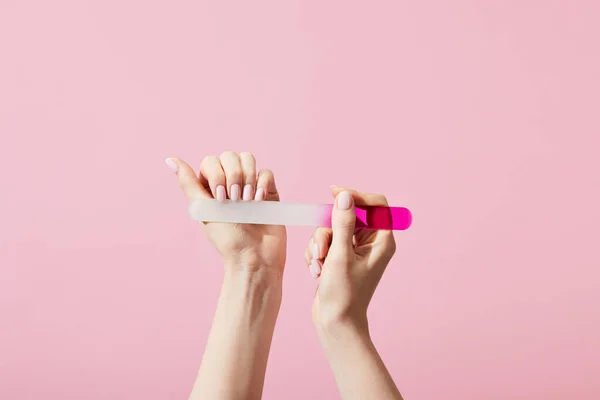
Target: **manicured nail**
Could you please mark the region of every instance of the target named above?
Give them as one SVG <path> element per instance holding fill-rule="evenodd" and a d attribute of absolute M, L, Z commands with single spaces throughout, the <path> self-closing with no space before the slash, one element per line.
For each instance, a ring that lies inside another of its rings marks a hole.
<path fill-rule="evenodd" d="M 337 205 L 339 209 L 344 210 L 348 210 L 351 206 L 352 198 L 350 193 L 348 192 L 341 192 L 337 197 Z"/>
<path fill-rule="evenodd" d="M 264 192 L 263 188 L 258 188 L 256 192 L 255 199 L 257 201 L 262 201 L 264 198 Z"/>
<path fill-rule="evenodd" d="M 165 160 L 165 164 L 175 173 L 179 172 L 178 171 L 178 166 L 176 162 L 170 158 L 166 158 Z"/>
<path fill-rule="evenodd" d="M 253 189 L 252 185 L 248 184 L 246 185 L 245 186 L 243 192 L 243 200 L 246 201 L 252 200 L 253 193 Z"/>
<path fill-rule="evenodd" d="M 312 259 L 310 264 L 309 269 L 313 278 L 317 278 L 321 272 L 321 266 L 319 261 Z"/>
<path fill-rule="evenodd" d="M 231 186 L 230 191 L 230 199 L 233 201 L 238 201 L 240 198 L 240 185 L 236 184 L 235 184 Z"/>
<path fill-rule="evenodd" d="M 216 197 L 218 201 L 224 201 L 226 198 L 226 194 L 225 187 L 222 185 L 218 185 L 216 189 Z"/>
<path fill-rule="evenodd" d="M 319 247 L 317 243 L 313 243 L 312 249 L 313 255 L 313 259 L 317 260 L 318 258 L 319 260 L 320 256 Z"/>

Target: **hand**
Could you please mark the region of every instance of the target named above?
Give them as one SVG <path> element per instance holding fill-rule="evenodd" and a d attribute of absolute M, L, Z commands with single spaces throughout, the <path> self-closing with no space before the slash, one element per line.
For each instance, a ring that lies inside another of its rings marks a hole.
<path fill-rule="evenodd" d="M 322 331 L 342 326 L 350 326 L 368 334 L 367 308 L 387 265 L 395 252 L 396 247 L 392 230 L 355 230 L 355 214 L 354 205 L 387 206 L 387 200 L 383 195 L 363 193 L 336 187 L 331 187 L 332 195 L 336 197 L 332 218 L 332 228 L 318 228 L 311 239 L 304 257 L 314 278 L 320 276 L 320 283 L 313 304 L 312 312 L 315 325 Z"/>
<path fill-rule="evenodd" d="M 274 329 L 282 298 L 282 275 L 286 257 L 286 231 L 284 226 L 214 223 L 202 223 L 204 232 L 223 259 L 225 266 L 225 272 L 217 308 L 199 372 L 189 399 L 259 399 L 262 395 L 265 372 Z M 209 156 L 202 161 L 198 177 L 187 163 L 175 158 L 169 158 L 164 161 L 177 174 L 180 185 L 188 200 L 212 198 L 222 201 L 228 198 L 234 201 L 279 201 L 272 171 L 265 169 L 256 174 L 256 164 L 253 154 L 225 152 L 219 157 Z"/>
<path fill-rule="evenodd" d="M 243 152 L 239 154 L 232 152 L 223 152 L 220 157 L 212 156 L 205 157 L 201 164 L 198 177 L 188 164 L 176 158 L 169 158 L 164 161 L 177 175 L 182 189 L 188 200 L 203 198 L 213 198 L 222 201 L 228 198 L 234 201 L 279 201 L 279 195 L 276 188 L 273 173 L 266 168 L 257 173 L 255 158 L 251 153 Z M 250 270 L 261 268 L 268 268 L 282 275 L 286 257 L 286 231 L 284 226 L 255 225 L 218 223 L 202 223 L 205 233 L 224 261 L 226 268 Z"/>

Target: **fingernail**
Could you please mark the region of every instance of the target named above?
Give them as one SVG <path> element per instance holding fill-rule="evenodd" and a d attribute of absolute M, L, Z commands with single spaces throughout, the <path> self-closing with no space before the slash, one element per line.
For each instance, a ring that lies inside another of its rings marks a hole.
<path fill-rule="evenodd" d="M 236 184 L 235 184 L 231 186 L 230 193 L 230 197 L 232 201 L 236 201 L 240 199 L 240 185 Z"/>
<path fill-rule="evenodd" d="M 178 171 L 178 166 L 176 162 L 170 158 L 166 158 L 165 160 L 165 164 L 173 171 L 171 172 L 177 173 Z"/>
<path fill-rule="evenodd" d="M 253 192 L 253 188 L 252 185 L 248 184 L 246 185 L 245 185 L 243 193 L 243 199 L 244 201 L 248 201 L 252 199 Z"/>
<path fill-rule="evenodd" d="M 264 192 L 263 188 L 258 188 L 256 192 L 255 199 L 257 201 L 262 201 L 264 198 Z"/>
<path fill-rule="evenodd" d="M 348 192 L 341 192 L 337 197 L 337 205 L 339 209 L 344 210 L 348 210 L 351 206 L 352 199 L 350 193 Z"/>
<path fill-rule="evenodd" d="M 216 189 L 216 197 L 218 201 L 224 201 L 226 198 L 226 194 L 225 187 L 222 185 L 218 185 Z"/>
<path fill-rule="evenodd" d="M 309 269 L 313 278 L 317 278 L 321 272 L 321 266 L 319 261 L 313 259 L 310 264 Z"/>
<path fill-rule="evenodd" d="M 313 256 L 313 260 L 314 258 L 316 260 L 320 258 L 320 254 L 318 244 L 316 243 L 314 243 L 312 247 Z"/>

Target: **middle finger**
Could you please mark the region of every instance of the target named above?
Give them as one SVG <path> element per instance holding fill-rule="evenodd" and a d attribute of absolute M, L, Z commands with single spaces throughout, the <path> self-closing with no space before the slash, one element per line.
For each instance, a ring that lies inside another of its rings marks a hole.
<path fill-rule="evenodd" d="M 241 188 L 243 173 L 241 163 L 238 154 L 229 151 L 221 154 L 220 160 L 226 179 L 226 185 L 229 197 L 233 202 L 241 199 Z"/>

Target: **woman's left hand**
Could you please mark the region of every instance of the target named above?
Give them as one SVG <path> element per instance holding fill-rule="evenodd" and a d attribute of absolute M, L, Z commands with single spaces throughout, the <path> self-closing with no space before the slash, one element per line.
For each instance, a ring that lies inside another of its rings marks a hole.
<path fill-rule="evenodd" d="M 227 151 L 218 156 L 208 156 L 203 159 L 198 177 L 188 164 L 178 158 L 167 158 L 164 162 L 177 174 L 180 185 L 188 200 L 203 198 L 213 198 L 221 201 L 228 199 L 235 201 L 279 201 L 273 173 L 268 169 L 262 169 L 257 173 L 255 157 L 249 152 L 236 153 Z M 211 222 L 202 224 L 208 239 L 220 254 L 225 264 L 225 268 L 249 270 L 268 269 L 282 275 L 286 259 L 286 228 L 282 226 L 217 223 Z"/>

